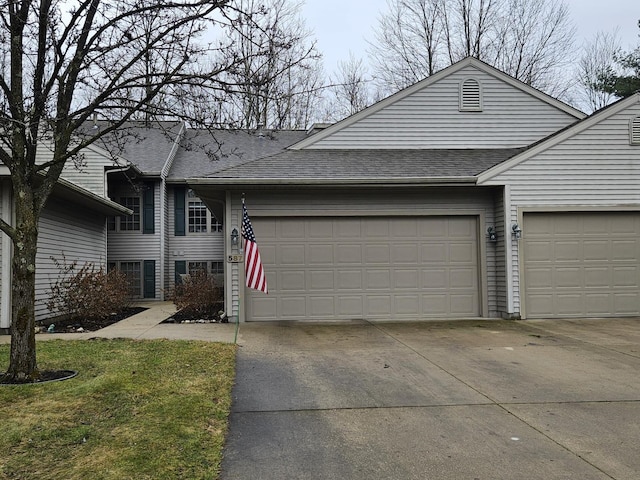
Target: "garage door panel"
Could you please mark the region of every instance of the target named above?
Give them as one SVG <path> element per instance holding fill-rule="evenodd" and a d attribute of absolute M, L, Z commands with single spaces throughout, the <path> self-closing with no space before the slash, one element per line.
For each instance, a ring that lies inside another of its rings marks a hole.
<path fill-rule="evenodd" d="M 279 280 L 277 283 L 279 289 L 285 292 L 289 291 L 304 291 L 306 288 L 306 274 L 305 270 L 285 270 L 280 272 L 279 276 Z M 269 276 L 267 276 L 267 285 L 269 285 Z"/>
<path fill-rule="evenodd" d="M 266 319 L 271 319 L 279 315 L 284 319 L 291 318 L 298 318 L 302 315 L 307 315 L 306 296 L 294 296 L 282 295 L 278 298 L 279 308 L 269 317 Z M 252 312 L 254 316 L 261 306 L 261 302 L 252 303 L 253 308 Z M 263 320 L 263 317 L 258 312 L 258 318 Z M 252 302 L 255 302 L 255 295 L 252 299 Z"/>
<path fill-rule="evenodd" d="M 365 246 L 364 251 L 365 252 L 364 259 L 364 263 L 368 265 L 377 264 L 383 264 L 387 265 L 391 263 L 391 257 L 390 246 L 387 244 L 379 244 L 377 245 L 369 245 Z"/>
<path fill-rule="evenodd" d="M 446 289 L 449 284 L 449 279 L 448 270 L 441 268 L 431 268 L 427 269 L 423 269 L 422 274 L 422 287 L 425 289 Z"/>
<path fill-rule="evenodd" d="M 334 270 L 311 270 L 308 274 L 310 280 L 308 285 L 311 290 L 316 291 L 320 291 L 327 290 L 332 291 L 335 289 L 334 278 Z"/>
<path fill-rule="evenodd" d="M 449 263 L 463 263 L 468 264 L 475 263 L 476 252 L 476 248 L 473 244 L 469 242 L 470 243 L 454 243 L 449 246 Z"/>
<path fill-rule="evenodd" d="M 366 289 L 371 290 L 379 289 L 386 290 L 390 289 L 391 285 L 391 273 L 390 269 L 382 269 L 374 270 L 372 269 L 364 272 L 365 278 L 365 285 Z"/>
<path fill-rule="evenodd" d="M 341 290 L 362 290 L 363 286 L 363 282 L 362 280 L 363 274 L 361 269 L 355 270 L 348 270 L 338 269 L 337 272 L 337 288 Z"/>
<path fill-rule="evenodd" d="M 307 263 L 311 265 L 323 266 L 324 265 L 334 265 L 334 248 L 333 244 L 317 244 L 313 243 L 308 245 L 308 258 Z"/>
<path fill-rule="evenodd" d="M 366 313 L 367 317 L 372 318 L 378 318 L 382 316 L 389 316 L 392 312 L 392 297 L 389 295 L 366 295 Z"/>
<path fill-rule="evenodd" d="M 394 285 L 396 289 L 398 288 L 415 290 L 420 288 L 419 279 L 419 271 L 416 269 L 409 269 L 407 270 L 395 270 L 395 278 Z"/>
<path fill-rule="evenodd" d="M 612 251 L 608 240 L 590 240 L 586 239 L 583 243 L 583 260 L 588 261 L 598 261 L 605 262 L 609 261 L 609 257 L 608 252 Z"/>
<path fill-rule="evenodd" d="M 585 288 L 607 288 L 609 284 L 610 286 L 612 281 L 611 274 L 611 268 L 607 265 L 601 266 L 584 267 L 584 284 Z"/>
<path fill-rule="evenodd" d="M 335 259 L 336 263 L 341 264 L 355 264 L 359 265 L 362 264 L 362 245 L 358 243 L 359 244 L 335 244 Z"/>
<path fill-rule="evenodd" d="M 305 249 L 305 245 L 296 245 L 294 244 L 287 247 L 279 246 L 277 248 L 277 255 L 278 263 L 282 265 L 306 265 Z M 272 257 L 262 257 L 262 250 L 265 248 L 260 244 L 259 247 L 263 264 L 270 263 L 266 261 Z"/>
<path fill-rule="evenodd" d="M 613 266 L 612 269 L 612 283 L 615 288 L 625 287 L 629 287 L 633 288 L 640 283 L 638 273 L 640 271 L 640 267 L 634 266 Z"/>
<path fill-rule="evenodd" d="M 640 222 L 640 212 L 573 212 L 569 213 L 525 213 L 523 223 L 524 236 L 520 241 L 523 254 L 524 288 L 524 304 L 527 318 L 594 316 L 640 315 Z M 553 257 L 545 257 L 545 250 L 554 252 Z"/>
<path fill-rule="evenodd" d="M 247 318 L 251 320 L 304 319 L 314 320 L 371 318 L 392 320 L 398 318 L 478 316 L 480 311 L 477 217 L 419 217 L 305 218 L 291 217 L 275 219 L 257 217 L 252 220 L 261 252 L 271 252 L 262 255 L 269 286 L 269 295 L 246 289 Z M 276 234 L 263 236 L 263 227 Z"/>
<path fill-rule="evenodd" d="M 391 259 L 394 264 L 410 264 L 414 265 L 419 263 L 419 259 L 418 246 L 414 244 L 397 244 L 391 246 L 391 253 L 392 251 Z"/>

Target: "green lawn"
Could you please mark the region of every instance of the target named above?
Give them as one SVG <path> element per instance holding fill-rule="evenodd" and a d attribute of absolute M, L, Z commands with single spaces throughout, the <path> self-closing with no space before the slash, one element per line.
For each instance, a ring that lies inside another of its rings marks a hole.
<path fill-rule="evenodd" d="M 38 364 L 41 370 L 71 369 L 80 372 L 74 379 L 37 385 L 0 386 L 0 479 L 137 479 L 218 479 L 235 371 L 235 346 L 215 343 L 176 341 L 137 341 L 119 340 L 52 341 L 38 342 Z M 8 366 L 9 347 L 3 344 L 0 348 L 0 370 Z"/>

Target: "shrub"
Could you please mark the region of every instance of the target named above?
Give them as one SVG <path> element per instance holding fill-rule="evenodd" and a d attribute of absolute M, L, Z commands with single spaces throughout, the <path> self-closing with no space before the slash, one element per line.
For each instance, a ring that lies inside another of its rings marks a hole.
<path fill-rule="evenodd" d="M 51 284 L 50 296 L 47 305 L 50 311 L 72 318 L 81 318 L 104 319 L 114 313 L 119 313 L 130 305 L 130 297 L 128 291 L 128 282 L 125 274 L 117 269 L 106 272 L 103 267 L 96 268 L 92 263 L 86 263 L 79 268 L 75 261 L 68 265 L 64 259 L 62 263 L 52 257 L 53 261 L 60 271 L 57 280 Z"/>
<path fill-rule="evenodd" d="M 173 296 L 173 300 L 178 309 L 183 315 L 201 318 L 211 318 L 215 316 L 222 303 L 222 294 L 213 277 L 200 270 L 191 275 L 185 276 L 181 284 L 176 285 Z"/>

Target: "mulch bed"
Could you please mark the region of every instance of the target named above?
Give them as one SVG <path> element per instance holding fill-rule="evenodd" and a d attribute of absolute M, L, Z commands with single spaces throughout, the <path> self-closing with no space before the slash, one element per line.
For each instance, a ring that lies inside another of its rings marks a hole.
<path fill-rule="evenodd" d="M 45 321 L 38 324 L 41 328 L 43 332 L 54 333 L 70 333 L 93 332 L 120 321 L 131 316 L 148 309 L 143 307 L 129 307 L 118 313 L 115 313 L 106 318 L 82 318 L 60 319 L 53 321 Z"/>

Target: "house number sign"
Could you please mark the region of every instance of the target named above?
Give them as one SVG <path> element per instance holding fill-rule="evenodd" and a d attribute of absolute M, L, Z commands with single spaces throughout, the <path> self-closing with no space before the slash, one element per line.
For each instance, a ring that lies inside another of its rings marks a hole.
<path fill-rule="evenodd" d="M 236 254 L 234 255 L 228 255 L 228 262 L 231 263 L 239 263 L 243 262 L 243 255 Z"/>

